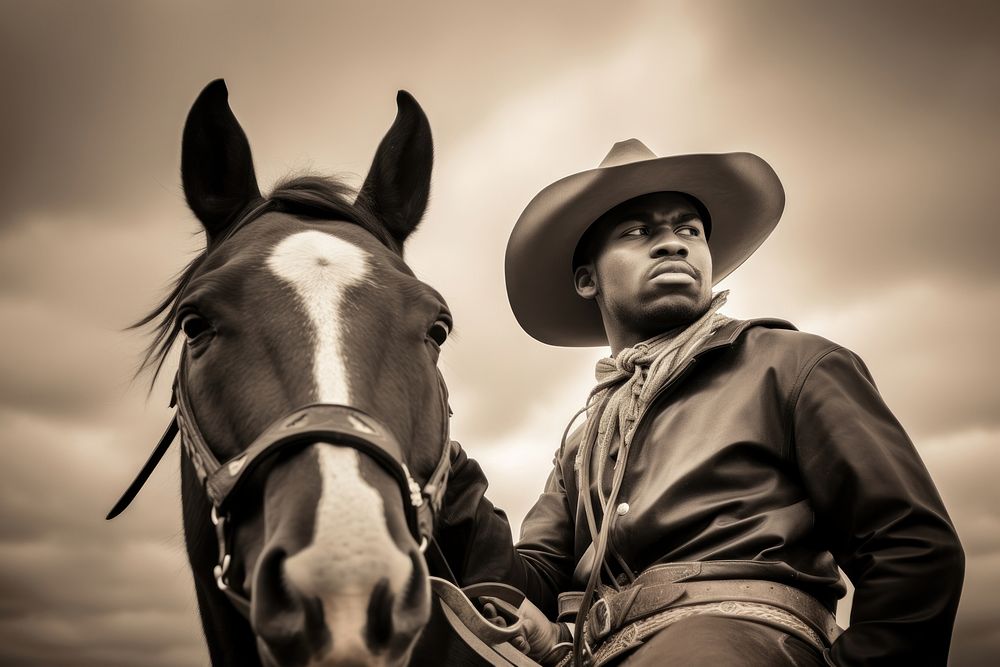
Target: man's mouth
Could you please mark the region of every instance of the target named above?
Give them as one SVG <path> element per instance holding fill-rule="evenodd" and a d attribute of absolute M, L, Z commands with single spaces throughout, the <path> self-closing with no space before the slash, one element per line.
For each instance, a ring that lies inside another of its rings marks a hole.
<path fill-rule="evenodd" d="M 672 260 L 659 263 L 650 270 L 648 277 L 651 279 L 661 278 L 665 280 L 676 278 L 684 281 L 684 277 L 697 280 L 699 276 L 697 271 L 687 263 L 682 261 Z"/>

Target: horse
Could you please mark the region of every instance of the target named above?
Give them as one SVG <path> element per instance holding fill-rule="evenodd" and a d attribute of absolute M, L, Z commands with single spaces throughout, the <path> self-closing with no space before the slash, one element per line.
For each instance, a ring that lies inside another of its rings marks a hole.
<path fill-rule="evenodd" d="M 378 146 L 369 172 L 357 193 L 337 179 L 307 175 L 284 180 L 265 196 L 258 187 L 248 139 L 229 106 L 227 85 L 220 79 L 207 84 L 191 108 L 183 130 L 181 175 L 186 202 L 204 230 L 207 246 L 184 270 L 165 299 L 135 325 L 156 327 L 142 366 L 159 372 L 176 339 L 184 339 L 174 389 L 177 416 L 141 473 L 108 518 L 123 510 L 179 430 L 184 451 L 181 466 L 183 527 L 201 618 L 213 665 L 406 665 L 431 612 L 429 573 L 423 553 L 447 472 L 449 406 L 436 360 L 453 324 L 444 297 L 416 277 L 403 260 L 403 246 L 426 212 L 434 151 L 427 117 L 411 95 L 398 92 L 396 119 Z"/>

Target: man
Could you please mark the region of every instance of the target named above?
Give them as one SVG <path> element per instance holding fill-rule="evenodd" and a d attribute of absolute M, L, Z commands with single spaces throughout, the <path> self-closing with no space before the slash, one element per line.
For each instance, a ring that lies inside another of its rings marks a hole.
<path fill-rule="evenodd" d="M 599 168 L 561 179 L 534 197 L 512 232 L 506 259 L 508 295 L 518 322 L 534 338 L 553 345 L 610 345 L 611 357 L 600 362 L 584 425 L 563 441 L 543 493 L 524 521 L 519 545 L 511 547 L 506 517 L 485 499 L 486 480 L 476 462 L 458 453 L 438 534 L 443 551 L 464 584 L 499 579 L 522 589 L 532 603 L 521 610 L 528 631 L 520 647 L 541 663 L 567 662 L 568 627 L 544 618 L 574 619 L 576 660 L 596 665 L 945 665 L 964 572 L 964 553 L 937 492 L 909 439 L 883 402 L 863 362 L 849 350 L 778 320 L 734 321 L 718 313 L 726 294 L 712 295 L 712 285 L 740 265 L 765 239 L 779 220 L 785 199 L 779 180 L 766 162 L 750 154 L 657 157 L 635 139 L 616 144 Z M 845 593 L 838 564 L 856 586 L 850 626 L 842 635 L 833 619 L 836 601 Z"/>

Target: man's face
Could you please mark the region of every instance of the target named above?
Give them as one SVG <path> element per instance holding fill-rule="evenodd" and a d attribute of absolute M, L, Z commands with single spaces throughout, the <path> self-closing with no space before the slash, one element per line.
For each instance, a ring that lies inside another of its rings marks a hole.
<path fill-rule="evenodd" d="M 693 202 L 681 193 L 659 192 L 632 199 L 611 210 L 595 223 L 590 262 L 578 268 L 576 274 L 577 291 L 584 297 L 597 299 L 613 348 L 616 336 L 627 346 L 668 330 L 692 322 L 705 312 L 711 301 L 712 263 L 703 223 Z"/>

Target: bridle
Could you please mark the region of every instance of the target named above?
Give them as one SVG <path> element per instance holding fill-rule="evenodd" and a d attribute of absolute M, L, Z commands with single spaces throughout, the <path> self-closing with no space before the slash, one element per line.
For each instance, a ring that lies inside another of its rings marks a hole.
<path fill-rule="evenodd" d="M 374 417 L 351 405 L 315 403 L 299 407 L 272 423 L 240 453 L 224 462 L 220 462 L 209 446 L 196 420 L 187 393 L 187 356 L 183 354 L 174 385 L 171 407 L 176 407 L 175 415 L 146 463 L 106 518 L 111 520 L 128 507 L 179 432 L 183 452 L 190 462 L 211 506 L 210 517 L 218 542 L 218 560 L 213 573 L 217 585 L 243 614 L 249 618 L 250 602 L 246 595 L 232 587 L 227 578 L 231 562 L 232 509 L 237 499 L 245 493 L 254 472 L 279 453 L 318 442 L 352 448 L 374 460 L 397 482 L 402 494 L 408 527 L 423 554 L 433 540 L 434 519 L 441 506 L 450 470 L 451 449 L 447 387 L 438 371 L 442 416 L 441 454 L 434 470 L 423 487 L 414 480 L 404 462 L 400 445 L 389 429 Z"/>
<path fill-rule="evenodd" d="M 449 432 L 450 410 L 447 388 L 442 375 L 437 370 L 442 416 L 439 459 L 434 470 L 423 487 L 416 483 L 404 462 L 400 445 L 387 427 L 374 417 L 353 406 L 319 403 L 301 406 L 271 424 L 239 454 L 224 462 L 217 459 L 199 427 L 187 394 L 187 354 L 182 354 L 178 372 L 175 378 L 170 406 L 176 408 L 175 414 L 144 465 L 106 517 L 110 521 L 129 506 L 179 433 L 183 451 L 191 463 L 211 505 L 210 517 L 217 536 L 219 557 L 213 572 L 217 585 L 243 614 L 249 618 L 250 601 L 246 596 L 230 587 L 227 576 L 231 562 L 231 510 L 235 499 L 243 493 L 253 472 L 278 453 L 319 441 L 352 448 L 376 461 L 399 485 L 409 528 L 421 551 L 442 575 L 453 581 L 454 577 L 433 538 L 434 519 L 441 506 L 450 469 L 452 447 Z M 273 200 L 263 200 L 248 206 L 215 244 L 215 248 L 265 213 L 279 207 Z"/>
<path fill-rule="evenodd" d="M 232 587 L 228 579 L 232 559 L 233 507 L 250 486 L 249 481 L 255 471 L 278 454 L 319 442 L 352 448 L 376 461 L 396 482 L 401 492 L 408 527 L 428 565 L 432 590 L 447 607 L 445 613 L 455 617 L 477 637 L 491 646 L 507 641 L 520 634 L 523 625 L 516 617 L 508 618 L 506 627 L 494 624 L 482 616 L 469 600 L 469 595 L 493 595 L 517 604 L 524 594 L 499 584 L 479 584 L 462 591 L 433 535 L 433 529 L 444 498 L 454 449 L 449 430 L 451 411 L 444 377 L 437 371 L 442 419 L 439 460 L 423 488 L 412 477 L 404 461 L 401 447 L 389 429 L 377 419 L 356 407 L 342 404 L 312 403 L 293 410 L 264 429 L 242 452 L 222 463 L 217 459 L 199 427 L 187 393 L 187 356 L 184 352 L 174 381 L 170 406 L 175 412 L 163 434 L 140 470 L 105 518 L 111 521 L 130 505 L 175 439 L 180 435 L 182 450 L 190 462 L 211 506 L 210 515 L 218 543 L 218 560 L 212 571 L 216 584 L 245 618 L 250 619 L 251 602 L 243 592 Z M 265 212 L 277 208 L 274 202 L 267 200 L 245 211 L 219 242 L 224 241 Z"/>

